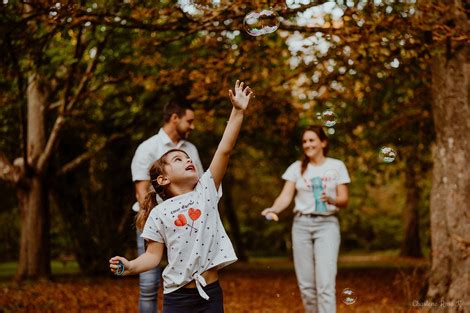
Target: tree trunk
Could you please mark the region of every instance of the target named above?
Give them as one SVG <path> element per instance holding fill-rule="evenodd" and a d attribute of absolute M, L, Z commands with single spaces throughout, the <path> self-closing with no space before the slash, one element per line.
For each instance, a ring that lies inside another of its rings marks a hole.
<path fill-rule="evenodd" d="M 239 221 L 234 208 L 233 201 L 233 188 L 232 190 L 233 182 L 233 178 L 230 172 L 227 170 L 225 177 L 224 181 L 225 181 L 223 189 L 224 197 L 223 195 L 224 200 L 225 214 L 226 212 L 227 219 L 230 225 L 231 234 L 231 238 L 234 242 L 238 258 L 241 261 L 246 261 L 247 257 L 245 248 L 241 234 L 240 229 Z"/>
<path fill-rule="evenodd" d="M 18 202 L 18 206 L 20 213 L 20 223 L 21 227 L 20 236 L 20 244 L 19 259 L 18 266 L 16 274 L 16 279 L 23 279 L 27 274 L 27 241 L 28 241 L 26 228 L 24 231 L 22 227 L 25 227 L 27 219 L 27 191 L 23 187 L 25 186 L 18 186 L 16 191 Z"/>
<path fill-rule="evenodd" d="M 469 90 L 470 86 L 470 50 L 468 44 L 464 44 L 456 48 L 449 39 L 445 50 L 434 56 L 432 70 L 433 113 L 436 131 L 436 147 L 434 157 L 433 179 L 430 208 L 432 255 L 432 267 L 429 282 L 428 299 L 432 304 L 431 312 L 470 312 L 470 182 L 470 144 L 469 140 L 470 128 Z M 457 6 L 462 3 L 453 1 L 448 3 L 449 14 L 454 14 L 451 20 L 444 21 L 448 25 L 456 25 L 468 29 L 469 20 L 465 13 L 457 13 Z M 465 12 L 461 6 L 459 12 Z"/>
<path fill-rule="evenodd" d="M 20 206 L 25 206 L 21 208 L 21 229 L 20 252 L 20 257 L 16 275 L 17 279 L 50 277 L 50 265 L 49 236 L 49 219 L 47 193 L 44 182 L 38 177 L 30 178 L 28 189 L 17 193 L 23 199 L 19 199 Z"/>
<path fill-rule="evenodd" d="M 400 254 L 401 256 L 416 257 L 422 257 L 422 253 L 419 232 L 419 208 L 420 190 L 417 184 L 418 182 L 417 172 L 415 166 L 416 158 L 411 157 L 407 160 L 405 184 L 406 194 L 406 200 L 404 216 L 404 236 L 401 247 Z"/>
<path fill-rule="evenodd" d="M 48 196 L 47 184 L 45 183 L 46 171 L 37 171 L 37 165 L 40 157 L 44 150 L 46 145 L 45 117 L 46 108 L 44 104 L 46 98 L 39 75 L 33 74 L 29 77 L 27 90 L 28 106 L 27 163 L 26 167 L 31 169 L 26 171 L 23 184 L 17 187 L 17 193 L 21 214 L 21 228 L 20 251 L 19 265 L 16 275 L 17 279 L 44 277 L 48 277 L 50 273 L 49 220 Z"/>

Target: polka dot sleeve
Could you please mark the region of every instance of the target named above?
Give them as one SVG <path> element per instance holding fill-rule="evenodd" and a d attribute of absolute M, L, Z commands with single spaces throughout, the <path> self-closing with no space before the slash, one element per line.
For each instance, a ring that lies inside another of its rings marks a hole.
<path fill-rule="evenodd" d="M 198 193 L 205 194 L 207 198 L 215 198 L 217 203 L 220 199 L 222 195 L 221 189 L 220 186 L 218 191 L 216 188 L 215 183 L 213 179 L 212 173 L 208 169 L 201 177 L 196 187 L 196 190 Z"/>
<path fill-rule="evenodd" d="M 141 237 L 145 239 L 154 241 L 162 243 L 165 243 L 162 230 L 161 229 L 163 225 L 163 223 L 160 219 L 156 218 L 151 214 L 148 218 L 145 224 Z"/>

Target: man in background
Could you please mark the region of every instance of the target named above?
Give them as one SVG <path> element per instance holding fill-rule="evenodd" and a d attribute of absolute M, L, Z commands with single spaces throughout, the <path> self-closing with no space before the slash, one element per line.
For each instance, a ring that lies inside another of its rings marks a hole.
<path fill-rule="evenodd" d="M 153 162 L 160 158 L 164 153 L 171 149 L 180 149 L 185 151 L 190 157 L 197 170 L 199 176 L 203 175 L 203 169 L 197 149 L 194 145 L 187 140 L 188 135 L 194 128 L 194 111 L 190 105 L 184 105 L 174 102 L 170 102 L 164 107 L 163 116 L 164 124 L 157 134 L 144 141 L 138 146 L 131 163 L 132 178 L 135 186 L 135 193 L 137 202 L 131 207 L 136 213 L 143 204 L 146 194 L 151 187 L 149 173 L 149 169 Z M 158 267 L 147 272 L 141 273 L 139 276 L 140 281 L 139 312 L 144 313 L 153 313 L 157 312 L 157 301 L 158 289 L 160 284 L 161 268 Z M 138 256 L 145 252 L 144 241 L 140 236 L 141 232 L 137 229 L 137 240 Z"/>

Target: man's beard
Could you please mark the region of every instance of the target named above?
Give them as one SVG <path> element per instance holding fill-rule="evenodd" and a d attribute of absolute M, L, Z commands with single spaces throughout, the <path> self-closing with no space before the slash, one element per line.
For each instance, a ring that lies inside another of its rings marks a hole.
<path fill-rule="evenodd" d="M 180 139 L 185 140 L 189 137 L 189 135 L 190 131 L 188 131 L 184 132 L 177 129 L 177 132 L 180 138 Z"/>

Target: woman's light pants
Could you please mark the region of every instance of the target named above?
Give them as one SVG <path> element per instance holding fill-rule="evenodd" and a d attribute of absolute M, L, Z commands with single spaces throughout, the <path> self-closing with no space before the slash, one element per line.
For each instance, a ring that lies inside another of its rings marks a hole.
<path fill-rule="evenodd" d="M 304 307 L 306 313 L 336 313 L 335 281 L 337 270 L 337 263 L 340 241 L 340 233 L 338 219 L 334 216 L 314 216 L 301 215 L 294 218 L 292 230 L 293 251 L 295 270 L 300 291 Z"/>

